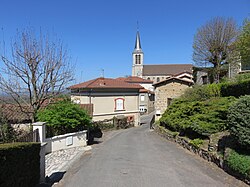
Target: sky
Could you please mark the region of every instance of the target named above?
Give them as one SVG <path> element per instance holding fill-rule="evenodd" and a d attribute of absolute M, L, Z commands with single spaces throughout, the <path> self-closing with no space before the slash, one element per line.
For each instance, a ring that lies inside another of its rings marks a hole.
<path fill-rule="evenodd" d="M 102 76 L 102 69 L 104 69 L 104 76 L 112 78 L 131 75 L 132 67 L 132 54 L 134 47 L 138 21 L 142 48 L 144 55 L 144 64 L 172 64 L 193 63 L 192 58 L 192 51 L 193 38 L 198 28 L 205 24 L 214 17 L 218 17 L 233 18 L 240 27 L 245 18 L 250 18 L 250 0 L 160 0 L 54 0 L 1 0 L 0 21 L 0 41 L 11 42 L 16 34 L 17 29 L 33 28 L 37 33 L 41 28 L 43 32 L 51 33 L 63 41 L 71 57 L 71 62 L 75 67 L 75 81 L 72 83 L 78 83 Z"/>

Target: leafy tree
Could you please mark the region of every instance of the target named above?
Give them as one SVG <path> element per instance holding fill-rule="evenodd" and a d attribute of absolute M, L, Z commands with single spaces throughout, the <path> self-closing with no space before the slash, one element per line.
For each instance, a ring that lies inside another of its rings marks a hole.
<path fill-rule="evenodd" d="M 217 17 L 208 22 L 203 26 L 199 28 L 194 38 L 193 47 L 193 61 L 199 66 L 213 65 L 214 69 L 214 80 L 219 83 L 219 78 L 221 67 L 224 64 L 228 63 L 228 59 L 231 52 L 232 47 L 230 47 L 235 40 L 237 35 L 237 29 L 235 21 L 231 19 L 226 19 L 219 17 Z"/>
<path fill-rule="evenodd" d="M 63 134 L 71 132 L 73 132 L 85 129 L 91 126 L 91 119 L 90 117 L 85 110 L 84 110 L 78 105 L 73 103 L 69 100 L 63 100 L 50 105 L 46 108 L 39 111 L 37 115 L 37 119 L 40 121 L 48 122 L 48 126 L 52 127 L 52 135 L 56 135 Z"/>
<path fill-rule="evenodd" d="M 242 97 L 229 108 L 228 119 L 228 123 L 229 129 L 232 135 L 237 139 L 238 143 L 244 147 L 249 149 L 250 145 L 250 96 L 248 95 Z"/>
<path fill-rule="evenodd" d="M 16 38 L 15 38 L 10 50 L 11 55 L 9 56 L 6 54 L 1 55 L 1 59 L 4 65 L 1 69 L 0 82 L 0 90 L 10 96 L 20 108 L 23 112 L 31 114 L 33 122 L 34 121 L 36 113 L 47 99 L 52 98 L 60 93 L 64 88 L 72 79 L 73 71 L 69 63 L 69 59 L 67 51 L 61 42 L 56 40 L 52 41 L 48 36 L 44 36 L 41 32 L 37 37 L 33 30 L 29 29 L 22 32 L 17 32 Z"/>
<path fill-rule="evenodd" d="M 242 30 L 240 34 L 236 43 L 237 47 L 240 52 L 241 60 L 243 66 L 249 66 L 250 68 L 250 20 L 245 20 Z"/>

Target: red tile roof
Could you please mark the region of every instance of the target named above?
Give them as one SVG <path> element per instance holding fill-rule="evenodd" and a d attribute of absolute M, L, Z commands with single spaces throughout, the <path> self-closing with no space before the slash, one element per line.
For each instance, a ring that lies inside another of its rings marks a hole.
<path fill-rule="evenodd" d="M 148 90 L 144 88 L 145 89 L 140 89 L 139 92 L 141 93 L 145 93 L 156 94 L 152 91 Z"/>
<path fill-rule="evenodd" d="M 128 77 L 120 77 L 116 79 L 119 80 L 120 80 L 131 83 L 153 83 L 153 81 L 144 79 L 139 77 L 134 76 L 130 76 Z"/>
<path fill-rule="evenodd" d="M 107 78 L 100 77 L 89 81 L 74 85 L 69 87 L 71 89 L 88 88 L 124 88 L 139 89 L 144 88 L 137 84 L 133 84 L 126 82 L 122 80 Z"/>
<path fill-rule="evenodd" d="M 8 122 L 13 123 L 31 122 L 32 118 L 31 111 L 32 113 L 32 111 L 31 107 L 27 106 L 22 106 L 23 111 L 21 110 L 19 106 L 12 104 L 0 104 L 0 109 L 4 117 Z"/>

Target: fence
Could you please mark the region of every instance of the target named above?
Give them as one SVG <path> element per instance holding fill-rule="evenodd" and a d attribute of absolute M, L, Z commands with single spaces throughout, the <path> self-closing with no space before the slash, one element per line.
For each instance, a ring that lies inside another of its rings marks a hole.
<path fill-rule="evenodd" d="M 21 137 L 16 140 L 15 142 L 39 142 L 39 131 L 40 130 L 36 129 L 32 132 L 30 132 L 24 136 Z"/>

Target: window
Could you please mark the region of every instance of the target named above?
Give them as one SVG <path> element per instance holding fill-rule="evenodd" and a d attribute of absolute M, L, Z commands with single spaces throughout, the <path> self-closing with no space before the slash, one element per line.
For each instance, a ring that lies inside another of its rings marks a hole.
<path fill-rule="evenodd" d="M 124 110 L 124 99 L 122 98 L 119 98 L 115 99 L 115 110 Z"/>
<path fill-rule="evenodd" d="M 135 58 L 136 61 L 136 64 L 141 64 L 141 56 L 139 55 L 135 55 L 136 60 Z"/>
<path fill-rule="evenodd" d="M 141 95 L 141 101 L 145 101 L 145 95 Z"/>
<path fill-rule="evenodd" d="M 159 76 L 158 78 L 157 76 L 157 82 L 161 81 L 160 80 Z"/>
<path fill-rule="evenodd" d="M 203 84 L 208 84 L 208 77 L 206 76 L 202 76 L 202 80 Z"/>
<path fill-rule="evenodd" d="M 167 98 L 167 106 L 169 106 L 172 102 L 173 98 Z"/>

